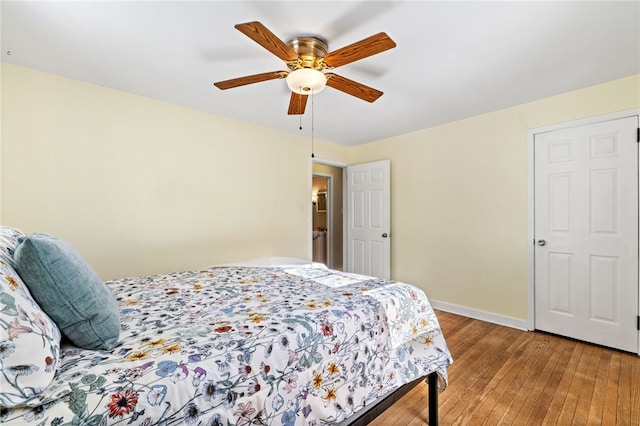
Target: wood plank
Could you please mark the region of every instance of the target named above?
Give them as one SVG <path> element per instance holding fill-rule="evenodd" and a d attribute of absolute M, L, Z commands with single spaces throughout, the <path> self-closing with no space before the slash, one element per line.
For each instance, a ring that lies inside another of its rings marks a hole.
<path fill-rule="evenodd" d="M 540 392 L 541 396 L 539 402 L 535 407 L 530 417 L 532 420 L 531 424 L 542 424 L 545 418 L 551 411 L 550 407 L 556 396 L 558 385 L 561 381 L 564 374 L 564 370 L 566 366 L 566 361 L 574 351 L 576 346 L 575 342 L 568 340 L 563 340 L 559 341 L 554 341 L 555 348 L 552 352 L 552 359 L 556 359 L 554 366 L 548 381 L 544 386 L 530 392 L 535 393 Z"/>
<path fill-rule="evenodd" d="M 596 361 L 597 355 L 597 347 L 589 345 L 585 351 L 583 368 L 579 367 L 578 376 L 580 380 L 575 383 L 576 387 L 568 391 L 578 395 L 576 403 L 575 412 L 572 421 L 575 424 L 588 424 L 590 405 L 594 396 L 595 386 L 595 378 L 598 370 Z"/>
<path fill-rule="evenodd" d="M 502 414 L 501 419 L 506 419 L 513 418 L 517 420 L 512 425 L 528 425 L 528 413 L 533 407 L 527 403 L 533 404 L 540 397 L 541 393 L 534 394 L 533 390 L 539 385 L 539 380 L 545 382 L 544 376 L 541 373 L 545 371 L 545 367 L 548 362 L 548 358 L 542 356 L 550 342 L 548 339 L 538 339 L 537 345 L 530 348 L 532 353 L 530 358 L 521 371 L 516 382 L 510 386 L 508 392 L 503 398 L 510 402 L 507 408 Z"/>
<path fill-rule="evenodd" d="M 510 404 L 512 396 L 517 392 L 521 379 L 522 371 L 531 360 L 531 353 L 525 350 L 524 342 L 521 338 L 517 338 L 513 343 L 517 348 L 503 365 L 497 373 L 494 379 L 495 385 L 492 390 L 490 385 L 489 390 L 483 403 L 473 414 L 470 418 L 471 424 L 499 424 L 500 420 Z"/>
<path fill-rule="evenodd" d="M 598 368 L 599 366 L 608 365 L 611 361 L 612 354 L 609 352 L 599 351 L 599 353 L 595 363 L 593 367 L 596 375 L 594 386 L 593 395 L 590 401 L 588 415 L 587 417 L 589 420 L 588 424 L 597 425 L 596 419 L 602 419 L 604 415 L 604 404 L 609 372 L 609 368 Z"/>
<path fill-rule="evenodd" d="M 630 381 L 629 385 L 630 393 L 630 412 L 631 424 L 640 424 L 640 363 L 630 357 L 626 357 L 630 365 Z"/>
<path fill-rule="evenodd" d="M 633 379 L 632 374 L 634 367 L 633 363 L 627 358 L 623 357 L 621 361 L 621 371 L 618 390 L 618 409 L 617 416 L 619 424 L 639 425 L 640 423 L 631 423 L 632 419 L 631 407 L 633 395 L 632 388 Z"/>
<path fill-rule="evenodd" d="M 520 422 L 525 425 L 540 424 L 546 412 L 546 408 L 549 404 L 553 396 L 552 392 L 554 379 L 559 368 L 559 363 L 565 361 L 563 356 L 567 348 L 556 348 L 549 357 L 540 356 L 541 360 L 540 365 L 528 379 L 522 390 L 521 394 L 524 401 L 520 402 L 521 406 L 521 410 L 517 415 Z M 546 338 L 545 342 L 550 343 L 550 339 Z"/>
<path fill-rule="evenodd" d="M 562 375 L 557 385 L 555 393 L 543 422 L 549 422 L 551 425 L 553 421 L 559 424 L 561 413 L 568 411 L 568 407 L 570 406 L 570 401 L 575 399 L 574 395 L 569 395 L 567 391 L 570 387 L 574 379 L 578 365 L 584 349 L 583 345 L 576 345 L 573 350 L 570 357 L 566 362 L 566 365 L 562 372 Z M 573 410 L 570 415 L 573 416 Z"/>
<path fill-rule="evenodd" d="M 469 363 L 475 363 L 480 359 L 488 359 L 492 347 L 504 346 L 504 350 L 496 352 L 491 361 L 482 363 L 470 374 L 460 378 L 464 379 L 455 383 L 468 391 L 460 394 L 456 397 L 440 402 L 440 416 L 446 415 L 451 418 L 460 419 L 486 407 L 485 399 L 489 397 L 489 392 L 491 383 L 497 384 L 496 378 L 506 374 L 500 367 L 509 357 L 508 345 L 515 344 L 510 340 L 507 328 L 503 327 L 492 332 L 486 332 L 471 348 L 464 357 L 460 357 L 457 362 L 454 355 L 454 361 L 461 365 Z"/>
<path fill-rule="evenodd" d="M 613 353 L 611 359 L 608 370 L 609 373 L 605 391 L 604 404 L 605 410 L 604 410 L 602 419 L 604 424 L 611 424 L 613 425 L 617 423 L 618 392 L 619 386 L 621 362 L 621 355 L 618 353 Z"/>

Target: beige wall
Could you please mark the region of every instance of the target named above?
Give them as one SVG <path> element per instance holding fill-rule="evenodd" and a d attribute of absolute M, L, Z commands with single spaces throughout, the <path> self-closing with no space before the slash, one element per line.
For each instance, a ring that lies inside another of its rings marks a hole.
<path fill-rule="evenodd" d="M 2 64 L 2 123 L 0 145 L 0 216 L 2 223 L 31 232 L 51 232 L 72 242 L 104 278 L 173 271 L 261 256 L 290 256 L 311 258 L 310 199 L 312 166 L 306 138 L 24 68 Z M 421 286 L 433 300 L 524 320 L 527 316 L 527 133 L 529 129 L 617 111 L 640 107 L 640 76 L 629 78 L 353 148 L 316 140 L 315 157 L 353 164 L 384 159 L 391 159 L 392 203 L 392 277 Z"/>
<path fill-rule="evenodd" d="M 2 81 L 1 210 L 2 223 L 20 228 L 27 232 L 46 232 L 65 238 L 76 247 L 105 279 L 194 268 L 262 256 L 289 256 L 310 259 L 310 218 L 311 162 L 307 140 L 297 135 L 273 130 L 25 68 L 2 64 Z M 343 150 L 323 141 L 315 141 L 319 151 L 335 153 Z"/>
<path fill-rule="evenodd" d="M 522 320 L 527 318 L 527 135 L 528 129 L 640 107 L 640 75 L 502 110 L 358 147 L 352 150 L 351 162 L 355 163 L 391 159 L 392 208 L 392 278 L 419 285 L 434 300 Z"/>

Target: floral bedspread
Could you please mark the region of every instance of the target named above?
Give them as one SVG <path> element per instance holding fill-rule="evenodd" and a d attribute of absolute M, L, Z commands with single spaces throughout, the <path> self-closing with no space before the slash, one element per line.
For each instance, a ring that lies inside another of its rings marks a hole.
<path fill-rule="evenodd" d="M 121 304 L 121 342 L 111 351 L 90 351 L 63 344 L 61 365 L 53 382 L 41 396 L 42 404 L 35 408 L 2 409 L 0 421 L 7 424 L 62 425 L 72 424 L 97 425 L 113 424 L 156 425 L 265 425 L 330 424 L 343 420 L 381 396 L 410 381 L 436 371 L 446 386 L 446 369 L 452 360 L 435 315 L 424 293 L 413 286 L 324 269 L 303 268 L 241 267 L 211 267 L 205 270 L 125 279 L 107 282 Z"/>

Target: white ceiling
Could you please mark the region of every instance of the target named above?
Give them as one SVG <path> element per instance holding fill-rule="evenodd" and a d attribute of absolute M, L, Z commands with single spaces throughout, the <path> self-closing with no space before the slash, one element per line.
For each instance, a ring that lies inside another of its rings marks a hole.
<path fill-rule="evenodd" d="M 286 115 L 289 97 L 284 80 L 274 80 L 222 91 L 212 86 L 213 82 L 252 74 L 287 69 L 283 62 L 234 28 L 234 24 L 258 20 L 284 41 L 298 35 L 318 35 L 328 40 L 330 52 L 384 30 L 397 44 L 396 48 L 335 69 L 335 73 L 383 91 L 385 95 L 371 104 L 330 88 L 315 96 L 302 119 L 303 134 L 310 134 L 312 108 L 315 138 L 352 146 L 398 135 L 608 81 L 640 73 L 640 1 L 483 2 L 435 1 L 293 1 L 191 1 L 68 1 L 1 1 L 2 61 L 25 66 L 180 105 L 288 131 L 299 132 L 300 117 Z"/>

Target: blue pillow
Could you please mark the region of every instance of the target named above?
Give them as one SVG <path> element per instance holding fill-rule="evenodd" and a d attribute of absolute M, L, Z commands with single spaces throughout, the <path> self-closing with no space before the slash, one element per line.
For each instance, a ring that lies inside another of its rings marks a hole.
<path fill-rule="evenodd" d="M 118 340 L 120 331 L 119 307 L 115 298 L 110 290 L 92 268 L 70 244 L 59 238 L 46 234 L 33 234 L 29 237 L 20 237 L 14 253 L 14 267 L 39 305 L 55 322 L 64 335 L 79 347 L 89 349 L 103 349 L 108 350 L 114 347 Z"/>

